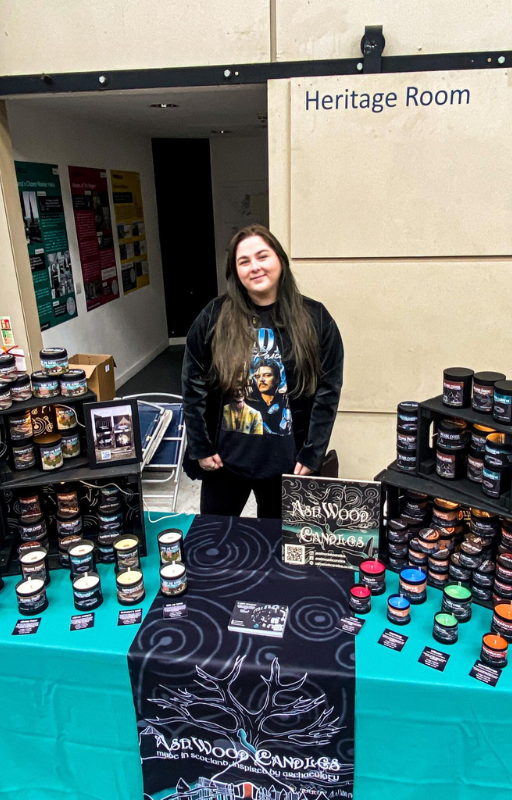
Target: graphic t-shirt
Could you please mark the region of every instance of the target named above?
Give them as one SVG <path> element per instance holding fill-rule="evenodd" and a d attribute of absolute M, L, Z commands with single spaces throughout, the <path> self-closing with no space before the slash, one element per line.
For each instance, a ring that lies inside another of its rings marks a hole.
<path fill-rule="evenodd" d="M 272 325 L 272 306 L 258 307 L 259 327 L 254 330 L 255 339 L 247 385 L 240 387 L 236 397 L 224 397 L 223 402 L 223 412 L 218 444 L 218 451 L 225 465 L 243 477 L 266 478 L 293 471 L 295 464 L 296 449 L 293 435 L 291 413 L 289 408 L 287 380 L 278 341 Z M 258 318 L 254 316 L 254 325 L 258 325 Z"/>

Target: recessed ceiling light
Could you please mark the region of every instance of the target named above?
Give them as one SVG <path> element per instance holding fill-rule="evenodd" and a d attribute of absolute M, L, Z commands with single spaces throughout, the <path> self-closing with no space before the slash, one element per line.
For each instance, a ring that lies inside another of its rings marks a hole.
<path fill-rule="evenodd" d="M 180 107 L 176 104 L 170 103 L 154 103 L 156 104 L 151 104 L 150 107 L 155 108 L 176 108 Z"/>
<path fill-rule="evenodd" d="M 229 134 L 233 131 L 221 129 L 219 130 L 211 130 L 211 134 Z"/>

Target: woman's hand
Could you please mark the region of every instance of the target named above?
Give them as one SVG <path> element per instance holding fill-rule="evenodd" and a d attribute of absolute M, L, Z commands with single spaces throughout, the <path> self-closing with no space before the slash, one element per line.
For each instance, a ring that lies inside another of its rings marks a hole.
<path fill-rule="evenodd" d="M 220 456 L 216 454 L 211 457 L 199 459 L 199 466 L 203 469 L 207 471 L 213 471 L 223 467 L 223 463 Z"/>
<path fill-rule="evenodd" d="M 311 474 L 314 471 L 298 462 L 297 461 L 294 470 L 294 474 L 297 475 L 303 475 L 303 476 Z"/>

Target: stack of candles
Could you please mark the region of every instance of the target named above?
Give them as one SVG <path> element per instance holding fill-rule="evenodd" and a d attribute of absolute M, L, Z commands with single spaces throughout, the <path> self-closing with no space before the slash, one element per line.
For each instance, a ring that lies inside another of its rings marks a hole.
<path fill-rule="evenodd" d="M 173 528 L 174 529 L 167 529 L 158 534 L 158 542 L 160 557 L 160 590 L 165 596 L 174 597 L 179 596 L 185 593 L 187 589 L 187 574 L 185 565 L 183 562 L 183 535 L 181 530 Z"/>

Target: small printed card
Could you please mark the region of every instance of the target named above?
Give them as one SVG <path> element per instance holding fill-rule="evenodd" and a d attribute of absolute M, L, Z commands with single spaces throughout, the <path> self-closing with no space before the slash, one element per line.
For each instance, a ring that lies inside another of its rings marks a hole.
<path fill-rule="evenodd" d="M 429 647 L 425 647 L 418 660 L 421 663 L 434 669 L 443 672 L 450 657 L 450 655 L 448 654 Z"/>
<path fill-rule="evenodd" d="M 401 634 L 393 631 L 389 629 L 385 629 L 378 642 L 386 647 L 396 651 L 401 651 L 405 645 L 408 639 L 408 637 Z"/>
<path fill-rule="evenodd" d="M 177 619 L 189 616 L 187 606 L 185 602 L 179 602 L 177 603 L 164 605 L 162 610 L 164 619 Z"/>
<path fill-rule="evenodd" d="M 237 601 L 233 610 L 231 618 L 228 625 L 228 630 L 235 632 L 243 632 L 258 635 L 268 636 L 281 638 L 283 636 L 288 614 L 288 606 L 274 605 L 241 601 Z"/>
<path fill-rule="evenodd" d="M 501 674 L 501 670 L 490 666 L 485 665 L 481 660 L 477 660 L 470 672 L 469 675 L 486 684 L 494 687 L 496 686 Z"/>
<path fill-rule="evenodd" d="M 355 636 L 360 632 L 366 620 L 355 617 L 341 617 L 335 627 L 346 633 L 351 634 Z"/>
<path fill-rule="evenodd" d="M 95 616 L 94 611 L 89 613 L 74 615 L 71 618 L 70 631 L 81 630 L 88 628 L 92 628 L 94 626 Z"/>
<path fill-rule="evenodd" d="M 142 617 L 142 608 L 138 608 L 136 609 L 127 609 L 119 611 L 117 626 L 123 626 L 137 624 L 141 623 Z"/>
<path fill-rule="evenodd" d="M 33 634 L 37 633 L 39 626 L 41 622 L 41 618 L 33 618 L 31 619 L 22 619 L 18 620 L 12 633 L 12 635 L 22 635 Z"/>

